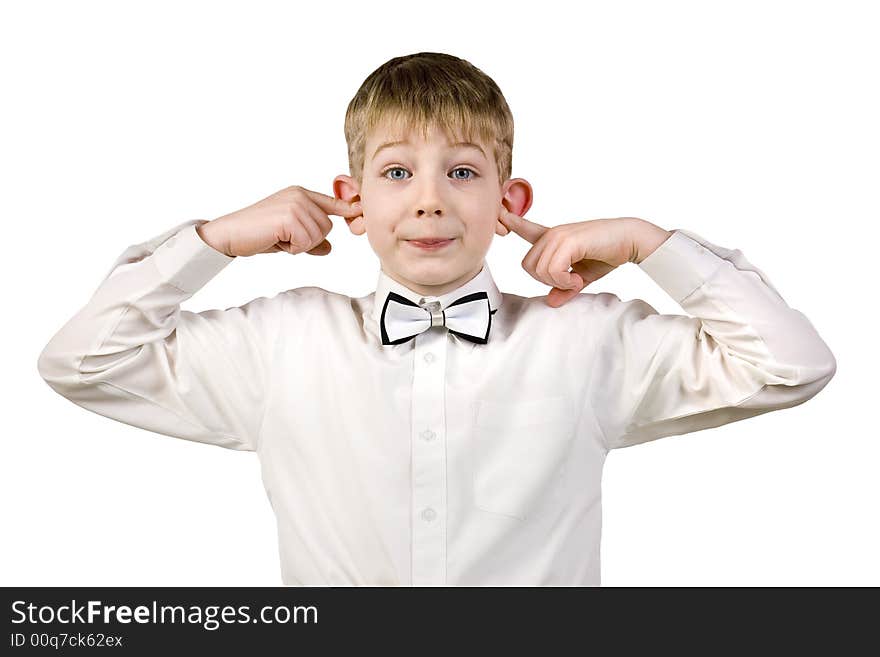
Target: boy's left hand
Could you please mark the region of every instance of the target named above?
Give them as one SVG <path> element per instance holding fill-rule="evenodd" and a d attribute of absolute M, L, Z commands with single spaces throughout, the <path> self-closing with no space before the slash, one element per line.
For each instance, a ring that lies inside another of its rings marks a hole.
<path fill-rule="evenodd" d="M 535 279 L 552 287 L 545 302 L 552 307 L 559 307 L 578 294 L 585 287 L 626 262 L 639 262 L 639 236 L 644 235 L 643 223 L 665 233 L 663 229 L 633 217 L 598 219 L 546 227 L 523 218 L 503 208 L 500 220 L 507 229 L 519 235 L 533 245 L 522 261 L 523 268 Z M 660 243 L 666 237 L 661 236 Z"/>

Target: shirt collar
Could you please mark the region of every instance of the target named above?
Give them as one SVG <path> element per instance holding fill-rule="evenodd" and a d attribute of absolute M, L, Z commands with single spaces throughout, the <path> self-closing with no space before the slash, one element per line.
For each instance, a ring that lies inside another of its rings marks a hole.
<path fill-rule="evenodd" d="M 424 299 L 426 302 L 440 300 L 441 309 L 445 309 L 455 300 L 472 292 L 485 291 L 489 298 L 490 311 L 495 312 L 501 305 L 503 297 L 496 285 L 489 268 L 488 263 L 484 260 L 482 269 L 476 276 L 454 290 L 439 296 L 427 296 L 411 290 L 390 277 L 380 268 L 376 289 L 373 301 L 373 307 L 370 315 L 377 328 L 379 323 L 383 304 L 386 297 L 392 291 L 418 304 Z"/>

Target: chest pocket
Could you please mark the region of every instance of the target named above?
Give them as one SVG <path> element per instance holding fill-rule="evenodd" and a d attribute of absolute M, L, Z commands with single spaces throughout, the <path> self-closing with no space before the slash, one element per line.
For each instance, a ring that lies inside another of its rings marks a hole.
<path fill-rule="evenodd" d="M 566 466 L 574 432 L 575 418 L 572 413 L 572 406 L 565 395 L 523 401 L 477 400 L 473 444 L 473 486 L 474 504 L 479 509 L 520 519 L 535 517 L 556 507 L 563 501 Z"/>

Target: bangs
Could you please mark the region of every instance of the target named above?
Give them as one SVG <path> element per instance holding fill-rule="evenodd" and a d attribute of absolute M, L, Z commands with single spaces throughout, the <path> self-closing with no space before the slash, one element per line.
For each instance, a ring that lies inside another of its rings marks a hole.
<path fill-rule="evenodd" d="M 493 150 L 497 138 L 493 124 L 485 117 L 481 117 L 459 111 L 446 111 L 426 110 L 421 107 L 409 108 L 396 107 L 383 110 L 377 109 L 366 117 L 366 131 L 369 135 L 379 128 L 388 130 L 390 139 L 403 140 L 412 135 L 421 135 L 422 139 L 427 140 L 430 129 L 436 127 L 442 131 L 450 143 L 463 142 L 481 143 Z"/>

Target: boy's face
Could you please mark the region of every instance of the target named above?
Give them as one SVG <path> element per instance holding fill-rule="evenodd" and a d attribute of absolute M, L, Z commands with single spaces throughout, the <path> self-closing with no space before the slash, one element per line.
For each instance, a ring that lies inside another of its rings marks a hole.
<path fill-rule="evenodd" d="M 382 269 L 392 279 L 423 295 L 440 296 L 464 284 L 479 273 L 494 235 L 506 235 L 508 231 L 499 220 L 503 206 L 522 217 L 531 205 L 531 186 L 523 179 L 511 179 L 500 185 L 496 162 L 490 147 L 480 141 L 473 146 L 450 143 L 441 129 L 433 125 L 425 140 L 420 131 L 406 135 L 382 125 L 367 136 L 362 182 L 345 175 L 335 177 L 333 186 L 336 197 L 350 202 L 360 201 L 363 215 L 346 221 L 354 235 L 367 234 L 370 245 L 379 257 Z M 447 238 L 452 240 L 440 248 L 423 249 L 410 241 L 427 238 Z M 386 145 L 398 141 L 409 142 Z"/>

